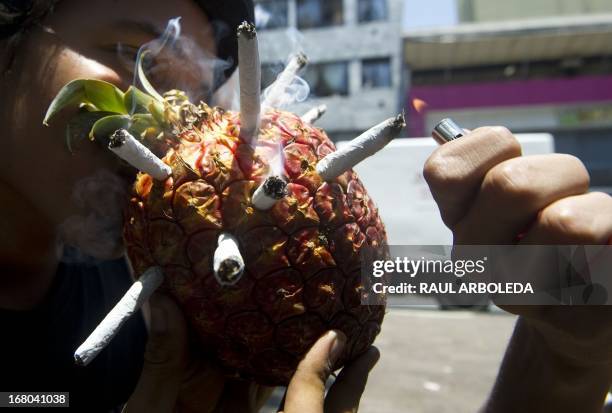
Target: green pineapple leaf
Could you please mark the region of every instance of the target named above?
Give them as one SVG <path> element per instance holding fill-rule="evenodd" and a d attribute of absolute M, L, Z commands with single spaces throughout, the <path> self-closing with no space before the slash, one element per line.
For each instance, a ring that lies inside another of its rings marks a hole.
<path fill-rule="evenodd" d="M 127 115 L 110 115 L 102 118 L 95 122 L 89 133 L 89 138 L 92 140 L 107 141 L 113 133 L 119 129 L 128 129 L 131 123 L 131 118 Z"/>
<path fill-rule="evenodd" d="M 143 68 L 143 61 L 145 57 L 150 52 L 147 50 L 142 50 L 137 54 L 136 71 L 136 75 L 146 93 L 147 93 L 161 103 L 165 99 L 157 91 L 152 85 L 147 78 Z"/>
<path fill-rule="evenodd" d="M 149 113 L 150 111 L 149 107 L 154 104 L 159 112 L 163 111 L 163 104 L 158 101 L 154 98 L 146 93 L 143 92 L 134 86 L 130 86 L 125 93 L 124 98 L 124 102 L 125 106 L 130 113 L 143 114 Z"/>
<path fill-rule="evenodd" d="M 112 115 L 114 114 L 111 112 L 91 112 L 83 110 L 70 120 L 66 129 L 66 144 L 70 152 L 74 153 L 81 143 L 87 140 L 88 133 L 89 133 L 95 123 L 102 118 Z"/>
<path fill-rule="evenodd" d="M 124 93 L 114 85 L 104 81 L 93 79 L 78 79 L 70 82 L 63 87 L 51 103 L 43 120 L 43 124 L 48 126 L 48 121 L 62 109 L 69 106 L 77 106 L 83 104 L 90 108 L 94 108 L 99 111 L 111 112 L 121 114 L 127 114 L 128 112 L 124 100 Z"/>
<path fill-rule="evenodd" d="M 137 138 L 144 139 L 146 132 L 152 128 L 155 130 L 156 135 L 160 132 L 160 128 L 158 123 L 155 119 L 151 114 L 136 114 L 131 117 L 132 121 L 128 129 L 131 134 Z"/>

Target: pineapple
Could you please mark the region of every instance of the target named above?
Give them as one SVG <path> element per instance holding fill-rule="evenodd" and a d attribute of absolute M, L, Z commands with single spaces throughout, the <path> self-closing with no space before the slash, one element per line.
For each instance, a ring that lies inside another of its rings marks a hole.
<path fill-rule="evenodd" d="M 376 207 L 356 174 L 351 169 L 325 182 L 317 172 L 317 162 L 337 149 L 324 132 L 292 113 L 271 108 L 261 114 L 256 143 L 241 137 L 241 113 L 190 102 L 184 92 L 173 90 L 161 96 L 143 80 L 145 92 L 131 86 L 125 93 L 108 82 L 81 78 L 65 86 L 50 106 L 44 123 L 65 106 L 81 106 L 81 112 L 68 124 L 67 143 L 72 150 L 88 138 L 109 148 L 121 144 L 115 131 L 126 130 L 159 157 L 171 170 L 171 175 L 162 181 L 142 172 L 136 175 L 125 214 L 124 237 L 126 250 L 135 272 L 141 274 L 154 265 L 160 267 L 165 275 L 161 289 L 176 299 L 201 344 L 229 374 L 270 385 L 286 385 L 301 358 L 318 337 L 330 329 L 338 329 L 347 336 L 347 345 L 337 367 L 365 352 L 379 333 L 385 310 L 384 303 L 377 306 L 360 305 L 367 288 L 361 279 L 361 255 L 365 253 L 377 260 L 387 256 L 386 233 Z M 220 234 L 230 234 L 236 239 L 244 260 L 244 272 L 222 283 L 213 269 L 213 258 Z M 254 208 L 252 195 L 271 175 L 279 175 L 286 184 L 280 199 L 268 211 Z"/>

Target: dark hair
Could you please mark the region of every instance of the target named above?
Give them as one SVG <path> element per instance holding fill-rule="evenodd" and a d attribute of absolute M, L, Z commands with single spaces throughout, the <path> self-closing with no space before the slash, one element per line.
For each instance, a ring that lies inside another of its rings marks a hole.
<path fill-rule="evenodd" d="M 4 39 L 18 34 L 24 31 L 29 27 L 39 21 L 52 10 L 55 5 L 59 0 L 0 0 L 0 39 Z"/>
<path fill-rule="evenodd" d="M 213 24 L 217 43 L 218 57 L 229 64 L 225 69 L 223 74 L 226 79 L 232 74 L 236 67 L 238 62 L 238 47 L 236 33 L 236 29 L 243 21 L 254 22 L 254 6 L 252 0 L 196 0 L 197 4 L 203 9 Z"/>

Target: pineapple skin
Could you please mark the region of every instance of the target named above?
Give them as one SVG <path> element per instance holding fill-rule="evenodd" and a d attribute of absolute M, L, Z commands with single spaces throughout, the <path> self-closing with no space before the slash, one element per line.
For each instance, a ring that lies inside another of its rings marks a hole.
<path fill-rule="evenodd" d="M 362 306 L 361 254 L 366 252 L 375 259 L 384 259 L 388 253 L 386 232 L 375 206 L 355 173 L 348 171 L 330 183 L 322 182 L 315 169 L 316 163 L 336 147 L 322 130 L 305 123 L 292 113 L 272 109 L 263 115 L 258 145 L 254 148 L 239 138 L 239 113 L 203 106 L 203 112 L 192 128 L 178 134 L 178 144 L 167 150 L 163 160 L 173 168 L 173 175 L 163 183 L 141 172 L 137 177 L 126 213 L 124 236 L 128 255 L 137 275 L 153 265 L 162 266 L 166 278 L 163 289 L 177 301 L 204 350 L 224 368 L 228 375 L 248 379 L 267 385 L 287 385 L 300 360 L 317 338 L 330 329 L 340 329 L 347 337 L 346 347 L 335 368 L 365 352 L 379 333 L 385 311 L 384 302 L 377 306 Z M 220 232 L 228 232 L 238 238 L 246 266 L 244 276 L 234 286 L 222 286 L 214 279 L 212 259 Z M 268 211 L 258 211 L 251 206 L 251 194 L 271 174 L 282 174 L 288 183 L 288 195 Z"/>

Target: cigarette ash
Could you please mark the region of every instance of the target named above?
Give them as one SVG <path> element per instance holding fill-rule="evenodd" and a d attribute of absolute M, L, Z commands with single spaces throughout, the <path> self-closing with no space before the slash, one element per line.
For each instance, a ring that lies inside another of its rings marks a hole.
<path fill-rule="evenodd" d="M 287 192 L 287 185 L 284 180 L 277 176 L 272 176 L 265 181 L 263 185 L 263 190 L 268 196 L 278 200 L 286 196 Z"/>

